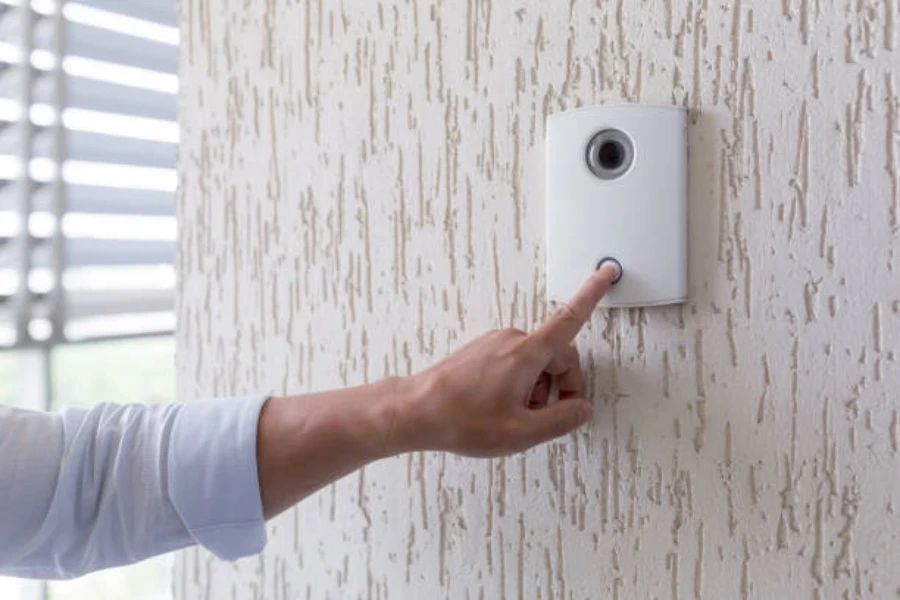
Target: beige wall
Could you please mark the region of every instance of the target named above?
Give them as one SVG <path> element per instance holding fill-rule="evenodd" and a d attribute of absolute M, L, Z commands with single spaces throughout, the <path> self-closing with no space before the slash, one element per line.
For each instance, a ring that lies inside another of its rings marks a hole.
<path fill-rule="evenodd" d="M 184 396 L 331 388 L 419 370 L 489 327 L 533 327 L 544 317 L 542 141 L 546 113 L 588 104 L 623 100 L 683 104 L 691 108 L 691 301 L 682 308 L 599 312 L 580 338 L 597 418 L 588 430 L 520 457 L 480 462 L 439 455 L 411 455 L 371 466 L 327 489 L 271 525 L 267 553 L 231 566 L 192 549 L 178 563 L 175 588 L 179 598 L 783 598 L 893 597 L 900 586 L 900 397 L 900 241 L 900 74 L 900 5 L 893 0 L 593 2 L 183 0 L 179 387 Z"/>

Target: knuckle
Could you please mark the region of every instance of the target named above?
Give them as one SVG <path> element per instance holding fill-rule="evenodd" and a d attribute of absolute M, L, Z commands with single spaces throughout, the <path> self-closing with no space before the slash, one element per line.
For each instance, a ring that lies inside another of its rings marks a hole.
<path fill-rule="evenodd" d="M 549 362 L 543 370 L 553 375 L 560 375 L 569 369 L 570 365 L 564 356 L 554 356 Z"/>
<path fill-rule="evenodd" d="M 542 367 L 546 366 L 547 362 L 550 358 L 546 349 L 536 344 L 525 343 L 523 339 L 523 343 L 520 345 L 519 352 L 519 361 L 526 365 L 533 366 L 539 365 Z"/>
<path fill-rule="evenodd" d="M 504 335 L 505 344 L 502 350 L 498 354 L 502 357 L 508 359 L 509 362 L 515 364 L 520 362 L 523 356 L 526 356 L 530 351 L 527 334 L 521 330 L 513 329 L 506 329 Z"/>
<path fill-rule="evenodd" d="M 571 322 L 580 323 L 582 319 L 576 310 L 571 303 L 565 303 L 560 307 L 559 312 L 560 319 Z"/>
<path fill-rule="evenodd" d="M 501 339 L 504 334 L 504 330 L 500 329 L 493 329 L 483 335 L 481 339 L 488 340 L 494 340 Z"/>
<path fill-rule="evenodd" d="M 503 336 L 513 339 L 523 337 L 527 334 L 519 329 L 510 327 L 502 330 Z"/>
<path fill-rule="evenodd" d="M 580 418 L 576 411 L 567 411 L 555 422 L 554 433 L 554 437 L 560 437 L 569 433 L 576 429 L 580 423 Z"/>

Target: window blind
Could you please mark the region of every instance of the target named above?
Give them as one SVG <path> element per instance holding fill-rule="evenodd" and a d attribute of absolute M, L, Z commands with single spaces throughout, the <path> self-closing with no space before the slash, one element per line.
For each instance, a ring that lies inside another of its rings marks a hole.
<path fill-rule="evenodd" d="M 0 0 L 0 347 L 19 347 L 170 332 L 174 327 L 174 270 L 177 121 L 177 53 L 176 0 Z"/>

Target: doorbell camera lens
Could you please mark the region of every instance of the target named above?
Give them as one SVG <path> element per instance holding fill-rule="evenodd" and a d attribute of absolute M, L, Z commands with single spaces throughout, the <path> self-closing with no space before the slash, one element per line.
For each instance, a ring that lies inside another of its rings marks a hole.
<path fill-rule="evenodd" d="M 607 129 L 599 132 L 590 139 L 586 151 L 586 160 L 588 168 L 596 177 L 606 180 L 617 179 L 626 173 L 632 165 L 634 160 L 634 149 L 631 139 L 625 132 L 615 129 Z"/>
<path fill-rule="evenodd" d="M 603 143 L 598 150 L 598 161 L 601 167 L 607 170 L 614 170 L 620 168 L 625 157 L 624 149 L 619 141 L 611 140 Z"/>

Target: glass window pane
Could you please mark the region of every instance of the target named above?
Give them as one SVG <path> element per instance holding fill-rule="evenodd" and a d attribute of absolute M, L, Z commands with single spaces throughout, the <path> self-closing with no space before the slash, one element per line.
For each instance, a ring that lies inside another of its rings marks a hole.
<path fill-rule="evenodd" d="M 16 367 L 17 353 L 13 351 L 2 351 L 0 354 L 0 405 L 19 406 L 18 401 L 16 398 L 16 394 L 18 383 L 16 376 Z M 6 596 L 0 593 L 0 598 L 5 598 Z"/>
<path fill-rule="evenodd" d="M 33 580 L 28 580 L 0 577 L 0 597 L 4 600 L 33 600 L 41 598 L 41 590 L 42 582 Z"/>
<path fill-rule="evenodd" d="M 71 406 L 90 407 L 102 402 L 125 403 L 147 403 L 172 402 L 175 397 L 174 337 L 165 336 L 58 346 L 53 351 L 51 360 L 52 400 L 54 410 Z"/>
<path fill-rule="evenodd" d="M 174 564 L 173 554 L 144 561 L 135 565 L 101 571 L 71 581 L 48 581 L 48 600 L 119 600 L 123 599 L 136 600 L 171 600 L 171 574 Z"/>

